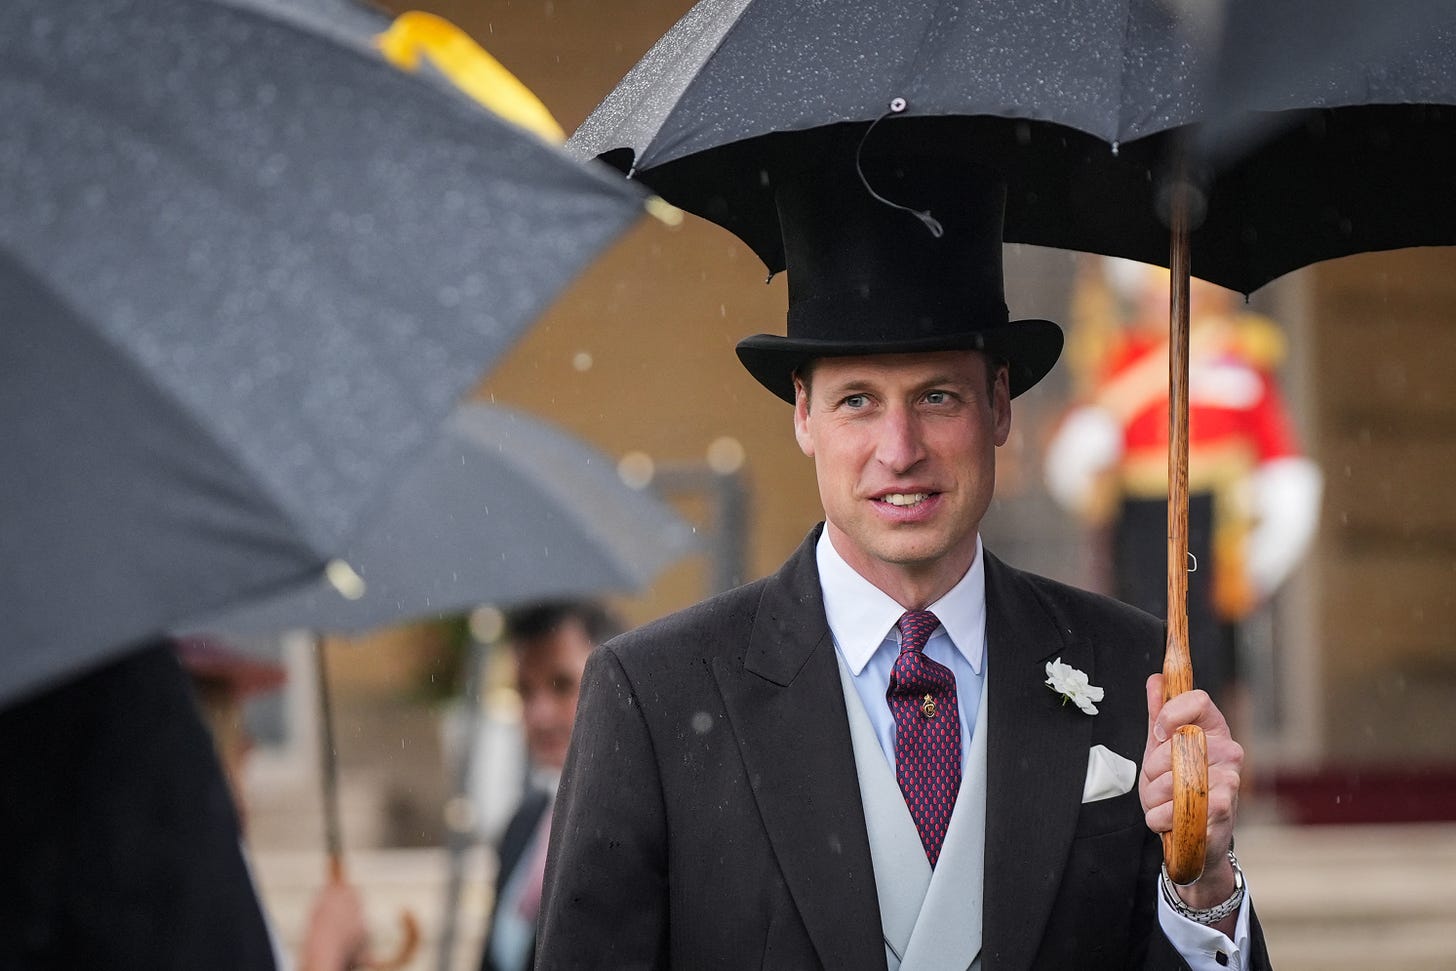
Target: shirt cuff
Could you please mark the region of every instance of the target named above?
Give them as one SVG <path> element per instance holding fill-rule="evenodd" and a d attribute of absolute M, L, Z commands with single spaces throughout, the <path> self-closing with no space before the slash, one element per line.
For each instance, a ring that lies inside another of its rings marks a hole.
<path fill-rule="evenodd" d="M 1245 968 L 1244 957 L 1249 951 L 1249 918 L 1251 903 L 1246 881 L 1245 897 L 1240 906 L 1233 940 L 1215 928 L 1195 922 L 1177 913 L 1164 898 L 1160 890 L 1154 890 L 1158 900 L 1158 916 L 1161 929 L 1169 941 L 1187 963 L 1191 971 L 1241 971 Z"/>

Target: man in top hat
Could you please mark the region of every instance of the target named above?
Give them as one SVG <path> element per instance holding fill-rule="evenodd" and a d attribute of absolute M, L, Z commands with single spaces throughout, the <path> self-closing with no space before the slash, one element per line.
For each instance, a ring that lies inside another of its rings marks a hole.
<path fill-rule="evenodd" d="M 1061 330 L 1048 320 L 1009 320 L 1001 274 L 1003 187 L 968 166 L 917 158 L 866 166 L 864 178 L 846 161 L 775 180 L 789 274 L 788 337 L 758 335 L 739 343 L 739 359 L 760 383 L 792 405 L 795 437 L 815 466 L 825 518 L 777 573 L 615 639 L 591 657 L 555 814 L 540 928 L 538 967 L 872 969 L 1252 968 L 1268 964 L 1231 848 L 1242 753 L 1217 708 L 1199 691 L 1161 703 L 1162 623 L 1131 607 L 1013 569 L 982 548 L 978 528 L 993 495 L 995 450 L 1008 439 L 1012 400 L 1049 372 L 1061 349 Z M 1183 723 L 1206 731 L 1210 764 L 1207 868 L 1192 886 L 1163 882 L 1159 832 L 1172 826 L 1168 736 Z"/>

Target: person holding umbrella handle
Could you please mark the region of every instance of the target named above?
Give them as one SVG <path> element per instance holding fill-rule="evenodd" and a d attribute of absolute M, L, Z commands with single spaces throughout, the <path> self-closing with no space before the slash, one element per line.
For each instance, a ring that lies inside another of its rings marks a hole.
<path fill-rule="evenodd" d="M 848 152 L 770 167 L 788 266 L 788 336 L 761 334 L 739 342 L 738 357 L 755 380 L 792 406 L 794 437 L 814 466 L 825 517 L 777 573 L 614 639 L 591 657 L 553 819 L 538 933 L 537 967 L 930 969 L 1265 969 L 1269 958 L 1232 846 L 1244 754 L 1209 695 L 1196 689 L 1163 701 L 1163 622 L 1132 607 L 1009 567 L 981 545 L 980 526 L 994 495 L 995 451 L 1010 437 L 1011 400 L 1046 376 L 1062 350 L 1061 328 L 1047 320 L 1012 320 L 1005 304 L 1001 266 L 1004 185 L 974 164 L 904 147 L 861 159 Z M 1207 750 L 1207 828 L 1200 876 L 1180 887 L 1165 876 L 1160 835 L 1173 825 L 1172 737 L 1189 726 L 1202 731 Z M 915 214 L 929 212 L 942 231 L 933 235 Z"/>
<path fill-rule="evenodd" d="M 171 645 L 189 678 L 199 711 L 208 729 L 239 823 L 240 837 L 247 837 L 248 805 L 244 783 L 246 767 L 253 754 L 253 742 L 244 725 L 244 705 L 250 697 L 281 689 L 288 673 L 282 664 L 251 656 L 213 635 L 187 634 L 171 638 Z M 286 951 L 270 921 L 274 962 L 280 971 L 344 971 L 371 966 L 363 902 L 358 891 L 340 869 L 331 874 L 313 895 L 309 916 L 298 944 L 296 963 Z"/>

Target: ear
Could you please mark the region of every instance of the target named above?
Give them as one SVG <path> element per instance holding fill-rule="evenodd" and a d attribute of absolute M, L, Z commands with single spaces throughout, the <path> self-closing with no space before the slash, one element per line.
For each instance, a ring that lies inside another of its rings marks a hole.
<path fill-rule="evenodd" d="M 807 457 L 814 458 L 813 440 L 808 428 L 809 414 L 809 392 L 796 375 L 794 381 L 795 396 L 794 411 L 794 422 L 795 436 L 800 448 Z"/>
<path fill-rule="evenodd" d="M 992 392 L 993 428 L 995 445 L 999 447 L 1005 444 L 1008 439 L 1011 426 L 1011 409 L 1009 387 L 1009 370 L 1005 365 L 998 368 Z"/>

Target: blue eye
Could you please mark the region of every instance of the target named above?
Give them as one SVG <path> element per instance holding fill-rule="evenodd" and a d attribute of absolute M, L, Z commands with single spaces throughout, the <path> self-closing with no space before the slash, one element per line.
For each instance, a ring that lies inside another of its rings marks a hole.
<path fill-rule="evenodd" d="M 931 404 L 945 404 L 949 399 L 948 393 L 942 391 L 932 391 L 927 393 L 926 398 L 927 402 Z"/>
<path fill-rule="evenodd" d="M 863 407 L 867 404 L 867 396 L 860 394 L 856 394 L 845 397 L 843 404 L 847 407 L 857 409 Z"/>

